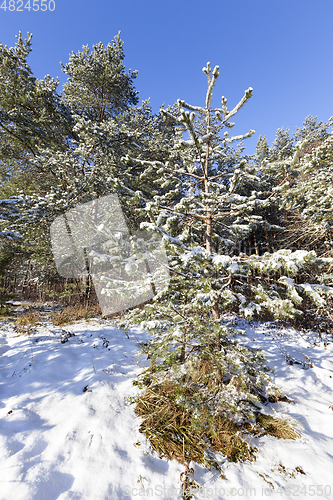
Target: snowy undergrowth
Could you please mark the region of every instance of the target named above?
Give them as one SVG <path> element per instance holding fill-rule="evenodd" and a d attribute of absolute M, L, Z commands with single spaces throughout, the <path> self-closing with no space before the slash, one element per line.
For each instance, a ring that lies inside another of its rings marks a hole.
<path fill-rule="evenodd" d="M 139 389 L 133 386 L 132 381 L 148 363 L 139 353 L 138 342 L 146 340 L 146 335 L 133 328 L 128 335 L 105 320 L 78 323 L 61 329 L 46 322 L 30 335 L 18 336 L 7 321 L 2 324 L 0 334 L 0 500 L 52 500 L 87 499 L 95 500 L 149 498 L 178 499 L 179 479 L 183 468 L 178 462 L 161 460 L 151 450 L 138 430 L 140 422 L 127 398 L 138 394 Z M 249 323 L 230 316 L 227 321 L 246 330 L 247 336 L 239 338 L 242 343 L 261 348 L 265 352 L 269 366 L 276 369 L 272 380 L 292 399 L 291 403 L 278 402 L 270 405 L 276 415 L 287 417 L 301 435 L 297 440 L 282 440 L 267 435 L 261 438 L 249 437 L 249 443 L 259 449 L 256 462 L 230 463 L 220 456 L 227 480 L 222 480 L 216 470 L 209 471 L 193 463 L 196 480 L 203 488 L 194 494 L 197 499 L 249 498 L 258 497 L 284 498 L 309 496 L 333 499 L 332 451 L 333 447 L 333 363 L 332 338 L 301 332 L 272 323 Z"/>

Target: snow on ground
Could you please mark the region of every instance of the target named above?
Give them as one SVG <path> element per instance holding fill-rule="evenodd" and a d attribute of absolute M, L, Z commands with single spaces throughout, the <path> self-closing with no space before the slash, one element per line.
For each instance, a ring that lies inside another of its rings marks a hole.
<path fill-rule="evenodd" d="M 138 393 L 139 389 L 132 385 L 132 380 L 149 362 L 139 355 L 138 345 L 147 335 L 134 328 L 128 335 L 107 321 L 94 320 L 64 327 L 65 332 L 75 333 L 62 343 L 65 337 L 61 329 L 47 322 L 31 335 L 18 336 L 8 323 L 3 322 L 0 331 L 0 500 L 98 500 L 150 498 L 173 500 L 179 498 L 179 477 L 184 468 L 175 461 L 165 461 L 152 454 L 148 444 L 138 430 L 140 422 L 127 398 Z M 195 464 L 195 479 L 203 486 L 195 494 L 195 499 L 264 498 L 333 498 L 333 409 L 333 360 L 332 337 L 323 338 L 280 327 L 273 323 L 246 323 L 235 318 L 231 322 L 246 328 L 247 336 L 240 341 L 265 350 L 269 366 L 275 368 L 274 380 L 293 401 L 271 404 L 277 415 L 285 415 L 302 435 L 296 441 L 282 440 L 269 436 L 258 438 L 251 437 L 249 442 L 259 449 L 256 462 L 224 463 L 224 472 L 228 480 L 222 480 L 216 470 L 209 471 Z"/>

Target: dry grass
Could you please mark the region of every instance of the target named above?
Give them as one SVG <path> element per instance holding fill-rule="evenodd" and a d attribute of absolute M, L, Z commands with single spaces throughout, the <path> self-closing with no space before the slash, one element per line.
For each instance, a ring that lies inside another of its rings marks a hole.
<path fill-rule="evenodd" d="M 209 374 L 209 368 L 205 360 L 201 360 L 196 369 L 192 370 L 190 382 L 187 377 L 181 381 L 177 381 L 168 379 L 158 383 L 152 374 L 148 369 L 138 385 L 144 390 L 135 400 L 135 413 L 142 418 L 140 430 L 149 442 L 152 448 L 160 457 L 168 460 L 175 459 L 186 467 L 187 472 L 191 461 L 198 463 L 209 468 L 214 467 L 221 472 L 221 476 L 225 478 L 220 464 L 210 458 L 210 451 L 220 452 L 232 462 L 254 461 L 257 449 L 249 445 L 243 437 L 249 434 L 260 436 L 268 434 L 281 439 L 295 439 L 300 436 L 285 420 L 260 413 L 255 413 L 255 425 L 236 423 L 219 412 L 214 413 L 207 403 L 202 401 L 196 382 L 202 382 Z M 217 382 L 222 383 L 223 373 L 215 373 Z M 235 383 L 242 385 L 242 381 L 236 378 Z M 184 473 L 189 481 L 188 473 Z M 209 377 L 208 384 L 212 383 Z M 290 400 L 281 396 L 286 401 Z"/>
<path fill-rule="evenodd" d="M 225 418 L 214 418 L 213 423 L 215 427 L 215 437 L 212 438 L 212 447 L 217 451 L 221 452 L 228 457 L 229 461 L 234 462 L 248 460 L 252 461 L 255 460 L 255 454 L 256 448 L 251 447 L 241 438 L 242 428 L 234 423 Z"/>
<path fill-rule="evenodd" d="M 279 418 L 274 419 L 272 416 L 262 414 L 257 416 L 256 420 L 259 425 L 264 429 L 265 429 L 266 433 L 276 437 L 280 439 L 292 439 L 294 440 L 300 436 L 288 423 L 286 420 Z"/>
<path fill-rule="evenodd" d="M 240 410 L 249 412 L 238 422 L 233 416 L 239 410 L 231 404 L 227 398 L 224 403 L 223 393 L 228 390 L 228 385 L 233 393 L 248 393 L 250 408 L 253 396 L 260 400 L 267 402 L 267 395 L 270 402 L 291 401 L 279 391 L 268 395 L 262 392 L 260 385 L 254 383 L 250 375 L 254 368 L 249 367 L 247 376 L 236 372 L 225 357 L 216 355 L 216 349 L 213 343 L 206 346 L 191 359 L 187 359 L 186 372 L 168 377 L 169 371 L 158 371 L 151 357 L 151 367 L 142 372 L 138 381 L 133 382 L 143 390 L 134 400 L 136 414 L 142 419 L 140 429 L 150 443 L 151 447 L 160 457 L 168 460 L 175 459 L 185 466 L 183 485 L 184 491 L 189 489 L 190 461 L 196 462 L 208 468 L 215 467 L 224 479 L 221 463 L 214 460 L 214 452 L 221 452 L 230 462 L 254 461 L 257 449 L 249 445 L 245 438 L 250 434 L 258 437 L 267 434 L 284 439 L 296 439 L 300 435 L 284 420 L 259 413 L 257 405 L 253 405 L 253 410 Z M 225 342 L 224 349 L 232 352 L 230 345 Z M 260 361 L 255 358 L 249 361 L 253 364 Z M 249 418 L 253 419 L 254 424 L 249 424 Z M 245 398 L 240 398 L 241 404 Z M 237 405 L 237 396 L 234 403 Z"/>
<path fill-rule="evenodd" d="M 101 316 L 101 310 L 99 306 L 91 306 L 78 305 L 74 306 L 68 306 L 62 309 L 51 314 L 50 318 L 53 324 L 59 326 L 75 322 L 82 319 L 88 319 Z"/>
<path fill-rule="evenodd" d="M 180 386 L 171 381 L 167 381 L 162 384 L 158 384 L 149 387 L 137 398 L 135 411 L 143 420 L 139 429 L 149 441 L 153 449 L 161 458 L 174 459 L 185 465 L 193 461 L 208 467 L 214 466 L 220 470 L 220 466 L 215 462 L 207 458 L 207 452 L 209 448 L 223 453 L 231 461 L 255 460 L 254 453 L 256 449 L 249 446 L 241 437 L 241 427 L 225 418 L 218 416 L 211 418 L 205 405 L 198 405 L 201 414 L 200 425 L 196 420 L 195 404 L 192 410 L 184 407 L 176 402 L 180 396 L 189 401 L 195 401 L 196 395 L 195 389 L 187 386 Z M 203 425 L 201 421 L 206 419 Z"/>
<path fill-rule="evenodd" d="M 35 332 L 36 326 L 43 324 L 41 322 L 42 319 L 38 311 L 31 311 L 33 312 L 28 312 L 21 315 L 16 319 L 14 326 L 15 330 L 20 334 L 31 334 L 34 330 Z"/>

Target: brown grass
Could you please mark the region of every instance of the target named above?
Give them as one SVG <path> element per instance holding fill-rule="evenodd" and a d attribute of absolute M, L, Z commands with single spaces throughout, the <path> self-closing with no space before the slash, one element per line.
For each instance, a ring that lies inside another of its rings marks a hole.
<path fill-rule="evenodd" d="M 218 418 L 214 419 L 215 432 L 216 436 L 212 438 L 212 447 L 217 451 L 221 452 L 228 457 L 229 461 L 234 462 L 248 460 L 253 461 L 255 458 L 254 453 L 256 449 L 249 446 L 241 437 L 242 428 L 234 423 L 225 418 Z"/>
<path fill-rule="evenodd" d="M 216 462 L 208 459 L 206 453 L 209 448 L 222 452 L 231 461 L 255 460 L 254 453 L 256 449 L 249 446 L 242 438 L 240 434 L 240 426 L 220 416 L 216 416 L 211 419 L 207 408 L 203 405 L 198 405 L 201 415 L 201 420 L 206 418 L 206 422 L 197 424 L 194 412 L 176 403 L 177 397 L 181 396 L 192 402 L 195 400 L 196 393 L 195 389 L 187 386 L 180 386 L 171 381 L 167 381 L 162 384 L 158 384 L 149 387 L 137 398 L 135 411 L 143 420 L 139 429 L 149 441 L 153 449 L 161 458 L 174 459 L 184 464 L 194 461 L 207 467 L 214 466 L 220 470 L 220 466 Z"/>
<path fill-rule="evenodd" d="M 26 334 L 24 333 L 31 334 L 36 328 L 36 326 L 41 325 L 41 317 L 38 311 L 31 311 L 33 312 L 28 312 L 21 315 L 16 319 L 14 326 L 15 330 L 20 334 Z"/>
<path fill-rule="evenodd" d="M 222 453 L 231 462 L 254 461 L 257 448 L 251 446 L 245 441 L 244 436 L 250 434 L 257 436 L 268 434 L 281 439 L 297 439 L 300 435 L 289 425 L 286 420 L 258 413 L 255 416 L 255 426 L 247 423 L 238 424 L 221 414 L 213 413 L 207 404 L 202 402 L 195 380 L 202 382 L 202 378 L 209 373 L 208 365 L 203 361 L 191 374 L 191 380 L 174 381 L 169 379 L 159 383 L 147 374 L 140 383 L 134 383 L 144 390 L 134 401 L 136 403 L 135 412 L 142 420 L 139 431 L 143 433 L 153 449 L 160 457 L 168 460 L 175 459 L 188 468 L 191 460 L 209 468 L 214 467 L 221 472 L 221 476 L 224 477 L 221 464 L 209 458 L 209 450 Z M 216 375 L 222 380 L 223 373 Z M 241 384 L 240 379 L 235 382 Z M 150 383 L 144 383 L 149 379 Z"/>
<path fill-rule="evenodd" d="M 267 433 L 280 439 L 291 439 L 295 440 L 297 438 L 301 435 L 295 431 L 288 423 L 286 420 L 279 418 L 274 418 L 271 416 L 262 414 L 257 416 L 256 421 Z"/>
<path fill-rule="evenodd" d="M 51 314 L 50 318 L 53 324 L 59 326 L 75 322 L 82 319 L 88 319 L 101 316 L 101 310 L 99 306 L 92 306 L 77 305 L 73 306 L 68 306 L 62 309 Z"/>

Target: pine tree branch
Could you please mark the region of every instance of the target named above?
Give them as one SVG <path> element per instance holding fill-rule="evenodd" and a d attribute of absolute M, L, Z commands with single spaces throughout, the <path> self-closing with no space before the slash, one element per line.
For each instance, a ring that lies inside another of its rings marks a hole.
<path fill-rule="evenodd" d="M 28 144 L 24 141 L 18 136 L 14 133 L 7 127 L 5 126 L 1 120 L 0 119 L 0 124 L 6 132 L 17 140 L 32 153 L 35 158 L 36 156 L 36 154 L 29 144 Z"/>
<path fill-rule="evenodd" d="M 176 170 L 166 167 L 164 163 L 157 161 L 152 161 L 136 159 L 126 155 L 125 160 L 130 160 L 134 163 L 136 162 L 143 166 L 148 165 L 157 170 L 161 169 L 162 168 L 167 172 L 169 172 L 175 175 L 184 175 L 189 176 L 196 179 L 199 179 L 199 181 L 203 181 L 203 177 L 198 176 L 192 173 L 190 173 L 184 170 Z"/>
<path fill-rule="evenodd" d="M 184 100 L 178 99 L 177 103 L 179 107 L 180 106 L 183 107 L 192 111 L 204 112 L 205 110 L 205 108 L 198 106 L 194 106 L 187 103 Z"/>
<path fill-rule="evenodd" d="M 244 96 L 243 97 L 239 102 L 224 118 L 223 123 L 227 122 L 227 121 L 239 111 L 249 99 L 252 95 L 253 90 L 250 86 L 245 92 Z M 217 111 L 224 114 L 224 112 L 223 108 L 214 108 L 216 109 L 212 109 L 212 111 Z"/>
<path fill-rule="evenodd" d="M 206 216 L 201 216 L 196 214 L 185 212 L 178 212 L 167 207 L 160 205 L 159 209 L 160 208 L 163 209 L 178 215 L 189 217 L 198 218 L 202 220 L 206 220 Z"/>

